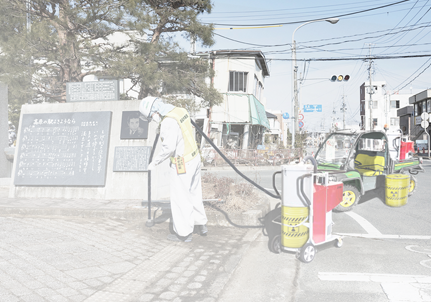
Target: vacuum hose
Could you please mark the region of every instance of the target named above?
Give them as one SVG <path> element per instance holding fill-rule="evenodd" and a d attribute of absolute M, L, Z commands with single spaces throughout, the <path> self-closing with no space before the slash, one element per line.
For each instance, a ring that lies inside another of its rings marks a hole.
<path fill-rule="evenodd" d="M 214 144 L 211 139 L 209 139 L 198 125 L 192 120 L 191 121 L 192 124 L 198 131 L 210 144 L 220 155 L 239 175 L 256 187 L 270 196 L 274 198 L 281 199 L 281 197 L 279 193 L 274 186 L 275 192 L 276 190 L 277 195 L 273 194 L 250 179 L 237 169 L 226 157 Z M 151 216 L 151 171 L 148 171 L 148 219 L 146 223 L 146 227 L 152 227 L 154 224 L 154 220 Z M 230 223 L 236 227 L 243 228 L 261 228 L 265 225 L 248 226 L 244 226 L 238 225 L 234 223 L 229 219 L 228 214 L 219 208 L 214 205 L 210 205 L 210 206 L 223 213 L 228 221 Z M 157 133 L 150 156 L 149 161 L 151 164 L 152 159 L 157 143 L 159 137 L 159 133 Z M 276 172 L 273 177 L 278 173 Z"/>
<path fill-rule="evenodd" d="M 204 137 L 210 144 L 219 154 L 239 175 L 256 187 L 268 195 L 272 197 L 277 199 L 281 199 L 281 198 L 280 194 L 276 195 L 268 191 L 264 188 L 259 185 L 246 176 L 235 167 L 226 157 L 215 145 L 212 141 L 213 140 L 209 139 L 199 126 L 192 120 L 191 121 L 192 125 L 197 129 L 200 134 L 204 136 Z"/>

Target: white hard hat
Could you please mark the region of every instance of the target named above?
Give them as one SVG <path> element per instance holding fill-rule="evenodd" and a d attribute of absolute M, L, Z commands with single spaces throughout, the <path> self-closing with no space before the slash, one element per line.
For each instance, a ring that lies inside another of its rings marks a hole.
<path fill-rule="evenodd" d="M 144 118 L 148 120 L 149 119 L 151 118 L 150 113 L 151 113 L 151 109 L 154 103 L 157 99 L 157 97 L 153 97 L 149 96 L 141 100 L 139 107 L 139 111 L 143 114 Z"/>

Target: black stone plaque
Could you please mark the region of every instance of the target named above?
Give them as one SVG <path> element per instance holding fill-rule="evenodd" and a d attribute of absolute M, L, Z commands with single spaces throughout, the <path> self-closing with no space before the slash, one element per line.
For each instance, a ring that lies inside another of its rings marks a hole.
<path fill-rule="evenodd" d="M 142 114 L 138 111 L 122 111 L 122 120 L 120 138 L 123 139 L 147 139 L 148 135 L 148 121 L 144 119 Z"/>
<path fill-rule="evenodd" d="M 150 156 L 152 147 L 148 146 L 118 146 L 115 148 L 114 161 L 114 165 L 113 172 L 138 172 L 147 171 Z"/>
<path fill-rule="evenodd" d="M 119 100 L 119 89 L 117 80 L 112 80 L 108 81 L 97 81 L 66 83 L 66 101 L 69 102 L 96 101 L 114 101 Z"/>
<path fill-rule="evenodd" d="M 23 114 L 18 140 L 19 138 L 19 149 L 17 154 L 14 185 L 19 186 L 104 186 L 106 178 L 106 168 L 112 112 L 71 112 L 67 113 Z"/>

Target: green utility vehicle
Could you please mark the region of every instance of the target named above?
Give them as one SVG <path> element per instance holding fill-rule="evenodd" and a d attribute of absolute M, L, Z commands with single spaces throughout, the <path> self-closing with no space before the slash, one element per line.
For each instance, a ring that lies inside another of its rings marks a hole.
<path fill-rule="evenodd" d="M 390 142 L 385 132 L 377 131 L 364 131 L 358 132 L 350 131 L 332 132 L 321 145 L 315 155 L 319 172 L 329 172 L 329 181 L 334 181 L 343 182 L 344 187 L 343 192 L 343 200 L 334 210 L 338 212 L 350 211 L 359 201 L 362 195 L 371 190 L 378 189 L 385 190 L 385 179 L 386 175 L 398 173 L 410 174 L 410 184 L 408 196 L 411 196 L 415 191 L 417 183 L 416 175 L 420 172 L 424 172 L 422 165 L 422 158 L 414 157 L 407 154 L 405 159 L 400 160 L 399 142 L 402 140 L 400 136 Z"/>

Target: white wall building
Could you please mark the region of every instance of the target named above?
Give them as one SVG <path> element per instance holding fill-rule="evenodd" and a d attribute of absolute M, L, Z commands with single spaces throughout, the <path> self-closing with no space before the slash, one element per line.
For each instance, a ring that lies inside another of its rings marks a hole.
<path fill-rule="evenodd" d="M 386 90 L 386 81 L 372 81 L 371 98 L 370 95 L 369 83 L 363 83 L 360 87 L 360 104 L 361 128 L 365 130 L 370 130 L 370 125 L 372 130 L 384 130 L 386 124 L 390 131 L 395 131 L 400 128 L 399 119 L 397 115 L 397 110 L 410 104 L 409 101 L 410 94 L 405 94 L 391 93 Z M 370 113 L 370 100 L 372 105 Z M 370 123 L 370 115 L 371 113 L 371 126 Z"/>
<path fill-rule="evenodd" d="M 215 73 L 214 78 L 211 80 L 214 86 L 223 96 L 223 102 L 219 106 L 215 106 L 209 110 L 208 115 L 206 109 L 199 114 L 205 119 L 203 123 L 204 131 L 210 134 L 217 145 L 224 147 L 232 135 L 239 138 L 239 145 L 241 149 L 254 149 L 259 145 L 263 144 L 264 132 L 270 129 L 265 110 L 264 83 L 265 77 L 269 77 L 269 70 L 263 53 L 259 51 L 236 50 L 223 50 L 195 54 L 198 56 L 209 59 Z"/>
<path fill-rule="evenodd" d="M 223 102 L 218 106 L 203 109 L 198 112 L 191 112 L 196 121 L 219 147 L 230 147 L 226 144 L 232 137 L 239 140 L 237 146 L 243 149 L 254 149 L 259 145 L 263 144 L 264 133 L 270 129 L 264 106 L 266 102 L 264 94 L 265 78 L 269 76 L 269 69 L 262 51 L 250 50 L 218 50 L 193 54 L 208 62 L 214 70 L 214 77 L 208 80 L 223 96 Z M 119 79 L 120 93 L 126 93 L 133 98 L 137 98 L 137 91 L 130 91 L 131 83 L 129 79 Z M 130 38 L 129 33 L 109 37 L 117 45 L 127 45 Z M 96 81 L 104 79 L 104 77 L 90 76 L 84 80 Z M 186 96 L 192 98 L 194 96 Z"/>

